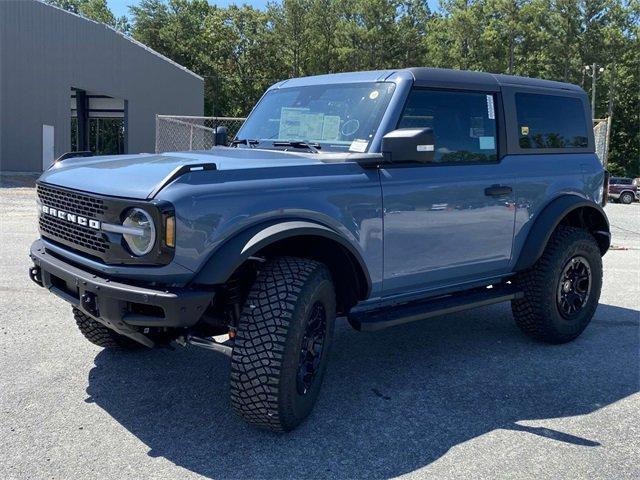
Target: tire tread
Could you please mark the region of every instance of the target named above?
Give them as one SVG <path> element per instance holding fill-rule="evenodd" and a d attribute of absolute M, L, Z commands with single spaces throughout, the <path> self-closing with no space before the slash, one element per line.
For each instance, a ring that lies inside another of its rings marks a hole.
<path fill-rule="evenodd" d="M 595 239 L 590 233 L 583 229 L 561 225 L 553 233 L 540 259 L 529 269 L 519 274 L 516 278 L 516 283 L 524 293 L 524 297 L 511 301 L 512 310 L 517 326 L 527 335 L 533 339 L 549 343 L 563 343 L 573 340 L 581 331 L 576 334 L 568 335 L 559 334 L 554 328 L 550 318 L 544 308 L 549 301 L 544 291 L 551 281 L 555 284 L 557 279 L 549 277 L 554 267 L 567 249 L 576 242 L 585 242 L 600 255 Z M 602 278 L 602 267 L 592 269 L 592 275 L 600 274 L 600 279 L 593 278 L 601 284 Z"/>
<path fill-rule="evenodd" d="M 302 293 L 305 285 L 315 271 L 321 269 L 321 277 L 330 279 L 330 275 L 322 263 L 312 260 L 293 257 L 279 257 L 267 262 L 260 271 L 251 289 L 241 315 L 240 323 L 235 339 L 231 368 L 231 403 L 234 411 L 249 423 L 257 427 L 279 432 L 291 430 L 289 419 L 294 413 L 279 402 L 279 394 L 280 380 L 283 368 L 283 359 L 290 325 L 294 315 L 296 304 Z"/>
<path fill-rule="evenodd" d="M 142 345 L 135 341 L 117 333 L 109 328 L 96 321 L 76 308 L 73 308 L 73 314 L 78 328 L 85 338 L 90 342 L 100 347 L 119 350 L 134 350 L 142 347 Z"/>

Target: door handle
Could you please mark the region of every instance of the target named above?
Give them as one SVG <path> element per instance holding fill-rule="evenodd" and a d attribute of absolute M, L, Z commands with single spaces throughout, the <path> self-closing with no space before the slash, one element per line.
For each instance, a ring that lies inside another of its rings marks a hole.
<path fill-rule="evenodd" d="M 491 187 L 485 188 L 485 195 L 495 197 L 503 196 L 508 195 L 512 193 L 512 187 L 503 185 L 492 185 Z"/>

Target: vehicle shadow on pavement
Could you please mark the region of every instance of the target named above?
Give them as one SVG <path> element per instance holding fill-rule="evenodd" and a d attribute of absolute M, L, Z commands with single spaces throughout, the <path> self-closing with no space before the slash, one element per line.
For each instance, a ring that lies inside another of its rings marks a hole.
<path fill-rule="evenodd" d="M 510 429 L 588 448 L 599 448 L 598 438 L 583 438 L 543 427 L 522 425 L 515 422 L 587 414 L 640 391 L 638 370 L 640 345 L 637 333 L 640 322 L 638 311 L 601 304 L 591 325 L 580 338 L 569 344 L 555 346 L 536 343 L 523 336 L 516 328 L 507 305 L 500 305 L 366 334 L 353 331 L 345 323 L 337 327 L 332 356 L 319 402 L 310 418 L 293 433 L 278 435 L 253 429 L 234 416 L 229 403 L 228 362 L 222 355 L 194 348 L 121 354 L 103 351 L 97 355 L 89 378 L 88 397 L 149 447 L 151 456 L 162 456 L 179 466 L 209 477 L 257 478 L 390 477 L 412 472 L 434 462 L 454 446 L 496 429 Z"/>

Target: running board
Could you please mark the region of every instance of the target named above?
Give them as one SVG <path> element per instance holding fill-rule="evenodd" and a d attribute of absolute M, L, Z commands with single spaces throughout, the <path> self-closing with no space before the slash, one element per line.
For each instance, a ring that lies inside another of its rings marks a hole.
<path fill-rule="evenodd" d="M 397 325 L 456 312 L 467 310 L 492 304 L 499 303 L 522 297 L 522 292 L 518 291 L 511 284 L 505 284 L 468 291 L 405 304 L 398 305 L 377 310 L 373 310 L 351 313 L 348 318 L 349 322 L 357 331 L 374 331 Z"/>

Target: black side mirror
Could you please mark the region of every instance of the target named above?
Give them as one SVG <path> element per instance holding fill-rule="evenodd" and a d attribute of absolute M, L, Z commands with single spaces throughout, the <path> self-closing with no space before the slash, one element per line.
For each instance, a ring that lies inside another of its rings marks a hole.
<path fill-rule="evenodd" d="M 222 145 L 223 146 L 227 146 L 228 142 L 228 131 L 227 127 L 223 126 L 218 126 L 214 128 L 214 146 Z"/>
<path fill-rule="evenodd" d="M 382 144 L 381 148 L 385 162 L 397 163 L 406 162 L 415 162 L 428 163 L 434 161 L 435 143 L 435 138 L 433 132 L 433 128 L 405 128 L 392 131 L 386 134 L 382 139 Z"/>

